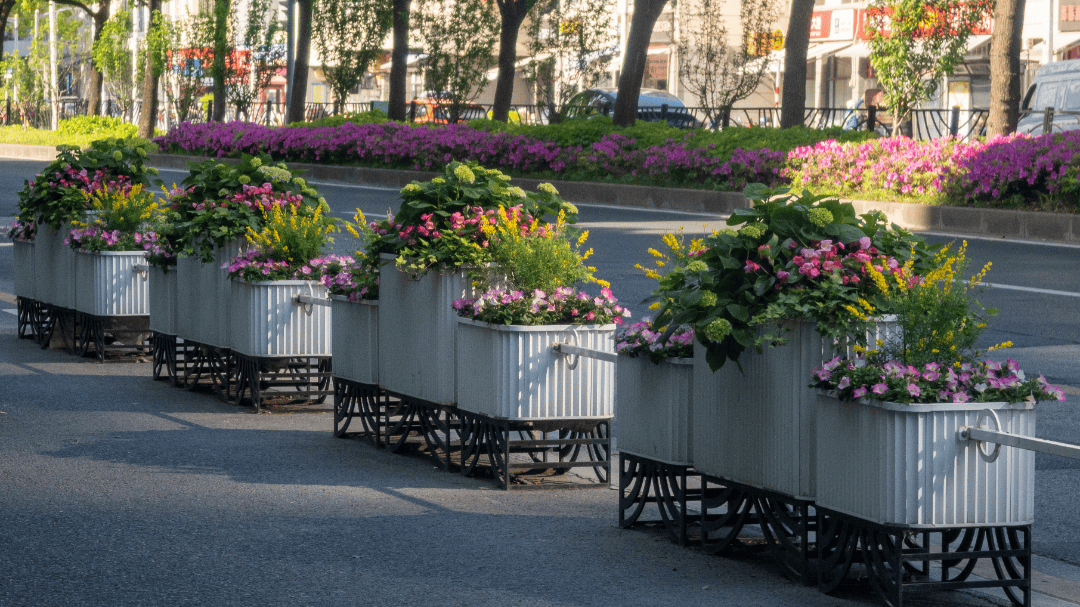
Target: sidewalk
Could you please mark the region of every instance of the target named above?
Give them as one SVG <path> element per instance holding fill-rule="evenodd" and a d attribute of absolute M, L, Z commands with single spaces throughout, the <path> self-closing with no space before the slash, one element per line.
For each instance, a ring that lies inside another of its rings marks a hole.
<path fill-rule="evenodd" d="M 618 529 L 615 491 L 607 488 L 573 491 L 501 492 L 489 482 L 439 471 L 424 459 L 381 452 L 364 441 L 333 439 L 330 414 L 252 415 L 250 409 L 224 404 L 207 395 L 183 392 L 150 379 L 150 364 L 99 363 L 43 349 L 14 337 L 15 315 L 0 311 L 0 592 L 0 606 L 133 605 L 587 605 L 591 606 L 668 605 L 881 605 L 868 586 L 858 585 L 831 597 L 784 580 L 765 554 L 727 558 L 677 546 L 656 528 Z M 1080 605 L 1080 569 L 1056 561 L 1036 560 L 1035 606 Z M 1002 603 L 972 591 L 914 595 L 911 605 L 973 606 Z M 0 293 L 0 310 L 14 309 L 11 296 Z"/>

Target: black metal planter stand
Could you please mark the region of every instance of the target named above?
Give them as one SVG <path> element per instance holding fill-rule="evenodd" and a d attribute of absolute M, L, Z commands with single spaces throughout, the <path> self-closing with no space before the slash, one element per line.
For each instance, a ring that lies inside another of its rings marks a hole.
<path fill-rule="evenodd" d="M 610 419 L 531 421 L 517 421 L 458 410 L 461 417 L 462 473 L 468 475 L 476 473 L 479 468 L 487 468 L 501 489 L 570 488 L 606 488 L 610 473 Z M 558 482 L 543 475 L 553 472 L 561 474 L 578 467 L 590 467 L 596 473 L 599 483 Z"/>
<path fill-rule="evenodd" d="M 177 341 L 177 336 L 154 331 L 151 336 L 152 362 L 152 379 L 157 380 L 166 379 L 172 387 L 177 387 L 177 371 L 178 367 L 177 358 L 178 354 Z"/>
<path fill-rule="evenodd" d="M 334 395 L 331 372 L 331 356 L 276 357 L 257 357 L 235 352 L 236 364 L 236 376 L 235 403 L 240 404 L 247 398 L 258 414 L 270 398 L 283 397 L 299 398 L 312 403 L 321 404 L 329 397 Z"/>
<path fill-rule="evenodd" d="M 166 364 L 174 364 L 170 373 L 173 386 L 187 391 L 206 390 L 211 392 L 221 401 L 228 403 L 233 386 L 232 379 L 236 366 L 235 356 L 230 350 L 204 344 L 183 338 L 177 337 L 170 341 L 161 340 L 160 344 L 167 348 L 170 342 L 173 348 L 171 355 L 164 352 L 155 354 L 164 358 Z"/>
<path fill-rule="evenodd" d="M 696 505 L 699 512 L 704 493 L 700 483 L 701 476 L 692 466 L 667 463 L 620 451 L 619 458 L 620 471 L 619 478 L 619 524 L 623 529 L 641 525 L 662 524 L 679 545 L 686 545 L 691 539 L 690 530 L 700 531 L 700 518 L 690 516 L 690 507 Z M 641 516 L 649 503 L 655 504 L 658 511 L 659 519 L 644 520 Z M 712 498 L 718 497 L 724 489 L 717 487 L 712 490 Z"/>
<path fill-rule="evenodd" d="M 417 447 L 427 451 L 434 465 L 446 471 L 455 471 L 461 460 L 461 420 L 457 406 L 436 403 L 396 392 L 382 390 L 379 400 L 368 400 L 370 407 L 363 412 L 367 420 L 365 424 L 373 428 L 375 444 L 391 452 L 403 451 L 407 446 Z"/>
<path fill-rule="evenodd" d="M 757 525 L 782 574 L 794 581 L 812 585 L 816 580 L 815 570 L 816 544 L 810 540 L 817 533 L 818 523 L 813 502 L 703 474 L 701 478 L 703 495 L 701 517 L 703 550 L 708 553 L 718 553 L 739 544 L 739 533 L 746 524 Z"/>
<path fill-rule="evenodd" d="M 380 445 L 380 428 L 379 422 L 385 397 L 378 385 L 357 382 L 334 376 L 333 380 L 334 394 L 334 425 L 333 436 L 340 438 L 365 437 L 371 439 L 374 445 Z"/>
<path fill-rule="evenodd" d="M 1001 588 L 1013 604 L 1031 607 L 1031 526 L 963 527 L 924 529 L 881 524 L 819 508 L 817 514 L 819 521 L 818 549 L 820 557 L 818 583 L 822 592 L 831 592 L 847 579 L 853 564 L 861 565 L 870 584 L 889 607 L 902 607 L 906 596 L 912 592 L 982 588 Z M 984 559 L 991 563 L 997 579 L 970 579 L 978 561 Z M 938 563 L 938 568 L 932 568 L 930 563 Z"/>
<path fill-rule="evenodd" d="M 48 306 L 39 301 L 19 296 L 16 300 L 17 310 L 17 334 L 19 339 L 31 339 L 40 344 L 51 327 L 51 319 Z"/>

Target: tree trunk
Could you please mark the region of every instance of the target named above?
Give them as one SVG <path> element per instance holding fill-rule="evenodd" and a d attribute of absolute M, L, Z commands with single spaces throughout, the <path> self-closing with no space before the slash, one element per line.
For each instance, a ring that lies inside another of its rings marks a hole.
<path fill-rule="evenodd" d="M 213 82 L 213 103 L 211 121 L 220 122 L 224 121 L 226 109 L 226 83 L 228 55 L 230 50 L 228 35 L 228 21 L 230 0 L 216 0 L 214 6 L 215 23 L 214 28 L 214 54 L 212 70 Z"/>
<path fill-rule="evenodd" d="M 90 74 L 87 95 L 87 114 L 93 116 L 101 115 L 103 76 L 91 60 L 90 65 Z M 101 2 L 99 10 L 95 13 L 89 13 L 93 20 L 95 25 L 94 41 L 96 42 L 100 36 L 104 27 L 110 16 L 110 2 Z"/>
<path fill-rule="evenodd" d="M 144 79 L 142 84 L 141 101 L 142 107 L 137 135 L 146 139 L 152 139 L 155 129 L 159 102 L 158 95 L 158 86 L 160 74 L 154 72 L 154 59 L 148 45 L 146 56 L 146 65 L 144 71 Z M 153 16 L 156 11 L 160 11 L 162 0 L 149 0 L 148 7 L 151 20 L 149 28 L 154 28 L 153 21 Z M 148 28 L 148 36 L 152 30 Z"/>
<path fill-rule="evenodd" d="M 636 119 L 638 99 L 640 94 L 644 71 L 646 65 L 648 48 L 653 28 L 665 5 L 667 0 L 635 0 L 635 8 L 628 36 L 622 71 L 620 76 L 613 120 L 616 126 L 631 126 Z"/>
<path fill-rule="evenodd" d="M 809 31 L 815 0 L 792 0 L 789 24 L 785 41 L 785 72 L 783 78 L 783 84 L 781 118 L 781 129 L 804 124 L 806 97 L 806 61 L 809 42 Z"/>
<path fill-rule="evenodd" d="M 390 120 L 402 122 L 406 121 L 407 115 L 407 65 L 410 10 L 411 0 L 393 0 L 393 47 L 391 57 L 391 68 L 389 80 L 389 99 L 388 116 Z"/>
<path fill-rule="evenodd" d="M 510 105 L 512 101 L 516 68 L 516 48 L 520 27 L 525 18 L 532 3 L 530 0 L 499 0 L 499 7 L 502 19 L 498 63 L 498 73 L 492 113 L 492 120 L 504 122 L 508 121 Z"/>
<path fill-rule="evenodd" d="M 0 4 L 0 32 L 5 32 L 10 13 L 15 4 L 14 0 L 3 0 Z M 3 44 L 0 44 L 0 61 L 3 61 Z"/>
<path fill-rule="evenodd" d="M 990 103 L 987 127 L 987 137 L 1015 132 L 1020 117 L 1019 112 L 1022 93 L 1022 77 L 1020 59 L 1022 41 L 1023 17 L 1027 0 L 997 0 L 994 9 L 994 25 L 990 45 L 990 61 L 991 83 Z"/>
<path fill-rule="evenodd" d="M 307 89 L 311 36 L 312 6 L 313 0 L 296 0 L 298 8 L 297 17 L 296 56 L 294 62 L 294 69 L 287 111 L 286 124 L 293 122 L 299 122 L 304 120 Z"/>

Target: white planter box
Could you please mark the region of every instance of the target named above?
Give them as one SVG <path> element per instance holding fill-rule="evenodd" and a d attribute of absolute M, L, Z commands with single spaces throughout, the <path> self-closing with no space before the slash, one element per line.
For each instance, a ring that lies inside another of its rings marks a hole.
<path fill-rule="evenodd" d="M 570 369 L 568 358 L 551 349 L 554 342 L 569 342 L 587 348 L 614 353 L 613 335 L 616 325 L 585 325 L 513 326 L 495 325 L 457 317 L 457 385 L 458 407 L 463 410 L 509 420 L 601 419 L 614 416 L 614 363 L 579 356 L 576 368 Z"/>
<path fill-rule="evenodd" d="M 34 246 L 34 287 L 36 299 L 45 303 L 71 309 L 75 308 L 75 253 L 63 242 L 65 235 L 63 230 L 54 230 L 43 224 L 39 223 Z"/>
<path fill-rule="evenodd" d="M 199 275 L 202 264 L 197 257 L 181 257 L 177 259 L 175 271 L 177 276 L 176 321 L 176 334 L 186 340 L 199 341 L 197 337 L 200 318 L 207 299 L 212 300 L 216 297 L 212 294 L 200 294 Z"/>
<path fill-rule="evenodd" d="M 141 251 L 105 251 L 98 253 L 81 252 L 74 252 L 76 263 L 76 286 L 75 309 L 84 313 L 97 316 L 144 316 L 149 314 L 148 303 L 148 271 L 135 271 L 135 264 L 145 264 L 145 253 Z"/>
<path fill-rule="evenodd" d="M 157 267 L 151 267 L 148 288 L 148 307 L 150 318 L 150 330 L 169 335 L 178 335 L 178 275 L 176 267 L 169 268 L 167 273 Z"/>
<path fill-rule="evenodd" d="M 1035 407 L 1024 403 L 902 404 L 867 401 L 842 404 L 835 396 L 818 393 L 817 461 L 818 479 L 817 505 L 874 522 L 926 528 L 977 525 L 987 526 L 1032 524 L 1034 509 L 1034 452 L 1002 446 L 998 459 L 990 464 L 979 457 L 976 441 L 958 441 L 957 430 L 964 426 L 978 426 L 977 417 L 984 408 L 996 411 L 1003 432 L 1035 437 Z"/>
<path fill-rule="evenodd" d="M 669 359 L 656 365 L 646 356 L 636 357 L 620 356 L 616 365 L 616 415 L 618 422 L 618 451 L 666 463 L 687 466 L 692 465 L 693 373 L 693 359 Z"/>
<path fill-rule="evenodd" d="M 456 390 L 455 341 L 458 326 L 456 312 L 452 307 L 455 300 L 473 296 L 473 289 L 465 271 L 449 272 L 431 272 L 417 279 L 396 269 L 394 256 L 383 255 L 384 264 L 380 273 L 379 351 L 379 383 L 383 388 L 397 393 L 440 404 L 451 404 L 457 402 Z"/>
<path fill-rule="evenodd" d="M 31 241 L 13 241 L 13 262 L 15 273 L 13 288 L 14 295 L 32 300 L 36 299 L 35 290 L 35 243 Z"/>
<path fill-rule="evenodd" d="M 234 281 L 236 287 L 230 294 L 227 304 L 231 309 L 231 348 L 248 356 L 267 357 L 332 356 L 331 339 L 331 309 L 325 306 L 300 304 L 295 301 L 296 295 L 303 294 L 326 298 L 326 288 L 316 281 L 274 281 L 254 283 Z"/>
<path fill-rule="evenodd" d="M 817 391 L 809 387 L 812 372 L 832 356 L 824 354 L 826 343 L 810 323 L 797 323 L 787 345 L 774 348 L 766 347 L 761 355 L 751 348 L 744 351 L 739 361 L 744 371 L 730 361 L 714 374 L 705 359 L 705 348 L 695 343 L 694 376 L 693 461 L 696 469 L 706 474 L 803 499 L 815 498 L 816 404 Z"/>
<path fill-rule="evenodd" d="M 379 384 L 378 318 L 379 314 L 379 300 L 362 300 L 358 302 L 350 302 L 347 297 L 334 294 L 331 298 L 332 322 L 332 343 L 334 344 L 333 375 L 351 381 L 368 384 Z"/>
<path fill-rule="evenodd" d="M 214 260 L 205 264 L 197 257 L 180 257 L 177 264 L 178 282 L 178 336 L 216 347 L 230 347 L 230 330 L 235 325 L 231 317 L 232 310 L 226 303 L 226 294 L 234 288 L 226 270 L 220 266 L 240 251 L 240 243 L 236 242 L 216 249 Z"/>

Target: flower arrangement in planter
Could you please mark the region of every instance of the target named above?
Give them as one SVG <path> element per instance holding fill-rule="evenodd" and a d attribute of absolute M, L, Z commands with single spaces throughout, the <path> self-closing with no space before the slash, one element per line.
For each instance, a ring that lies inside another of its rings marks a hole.
<path fill-rule="evenodd" d="M 321 207 L 315 207 L 309 214 L 298 204 L 276 204 L 262 209 L 262 228 L 257 231 L 249 226 L 247 236 L 251 248 L 222 265 L 237 288 L 226 292 L 226 305 L 233 313 L 230 324 L 229 347 L 243 354 L 264 357 L 331 356 L 330 311 L 323 306 L 304 306 L 295 302 L 296 295 L 305 294 L 326 298 L 327 290 L 311 263 L 318 258 L 329 240 L 329 233 L 336 229 L 336 220 L 323 215 Z"/>
<path fill-rule="evenodd" d="M 513 218 L 517 229 L 532 232 L 546 231 L 549 222 L 574 223 L 577 209 L 560 199 L 554 187 L 542 183 L 534 193 L 511 185 L 508 175 L 473 164 L 451 162 L 440 176 L 422 184 L 415 182 L 402 189 L 402 204 L 397 214 L 368 225 L 374 235 L 365 251 L 372 258 L 381 258 L 383 265 L 379 281 L 380 384 L 385 390 L 444 405 L 456 402 L 455 346 L 458 324 L 452 304 L 493 283 L 485 273 L 493 261 L 491 243 L 501 208 Z M 466 274 L 474 268 L 474 278 Z"/>
<path fill-rule="evenodd" d="M 75 257 L 64 244 L 71 221 L 79 218 L 86 212 L 88 201 L 86 194 L 105 188 L 139 184 L 145 187 L 150 185 L 156 170 L 144 164 L 147 154 L 157 148 L 142 140 L 110 138 L 93 142 L 89 148 L 82 150 L 72 146 L 58 146 L 58 155 L 32 180 L 27 181 L 19 194 L 19 220 L 24 226 L 34 222 L 35 253 L 33 270 L 35 299 L 64 308 L 76 308 Z M 26 268 L 16 266 L 17 274 Z"/>
<path fill-rule="evenodd" d="M 1023 435 L 1034 435 L 1036 403 L 1047 400 L 1064 400 L 1064 393 L 1041 376 L 1028 377 L 1011 357 L 1003 363 L 982 359 L 983 352 L 975 347 L 992 311 L 981 307 L 970 292 L 982 279 L 989 265 L 968 280 L 961 278 L 966 265 L 963 246 L 955 253 L 945 249 L 934 259 L 936 267 L 915 283 L 891 285 L 889 293 L 902 330 L 847 359 L 834 358 L 812 374 L 813 386 L 830 392 L 819 394 L 817 435 L 818 505 L 876 522 L 920 527 L 1030 523 L 1033 513 L 1034 454 L 1016 449 L 996 459 L 980 459 L 977 444 L 958 441 L 955 434 L 963 426 L 978 426 L 981 418 L 992 418 L 1002 431 Z"/>
<path fill-rule="evenodd" d="M 612 363 L 590 358 L 571 362 L 551 349 L 552 342 L 569 342 L 608 353 L 612 350 L 611 335 L 630 313 L 619 305 L 608 285 L 593 276 L 595 269 L 585 264 L 591 251 L 581 251 L 588 233 L 575 237 L 561 218 L 554 224 L 539 227 L 522 221 L 524 212 L 500 209 L 485 231 L 495 264 L 482 272 L 494 283 L 506 283 L 508 287 L 490 289 L 480 296 L 456 301 L 454 307 L 460 316 L 457 346 L 458 407 L 464 410 L 510 420 L 608 418 L 614 414 L 613 389 L 614 370 Z M 599 296 L 593 296 L 574 287 L 579 282 L 602 283 Z"/>
<path fill-rule="evenodd" d="M 155 239 L 154 226 L 158 219 L 161 207 L 159 198 L 146 190 L 142 184 L 117 183 L 105 185 L 99 189 L 84 193 L 86 200 L 86 219 L 72 221 L 73 227 L 64 240 L 76 253 L 76 309 L 87 314 L 102 316 L 140 316 L 149 314 L 147 283 L 148 275 L 137 269 L 145 260 L 144 243 Z"/>

